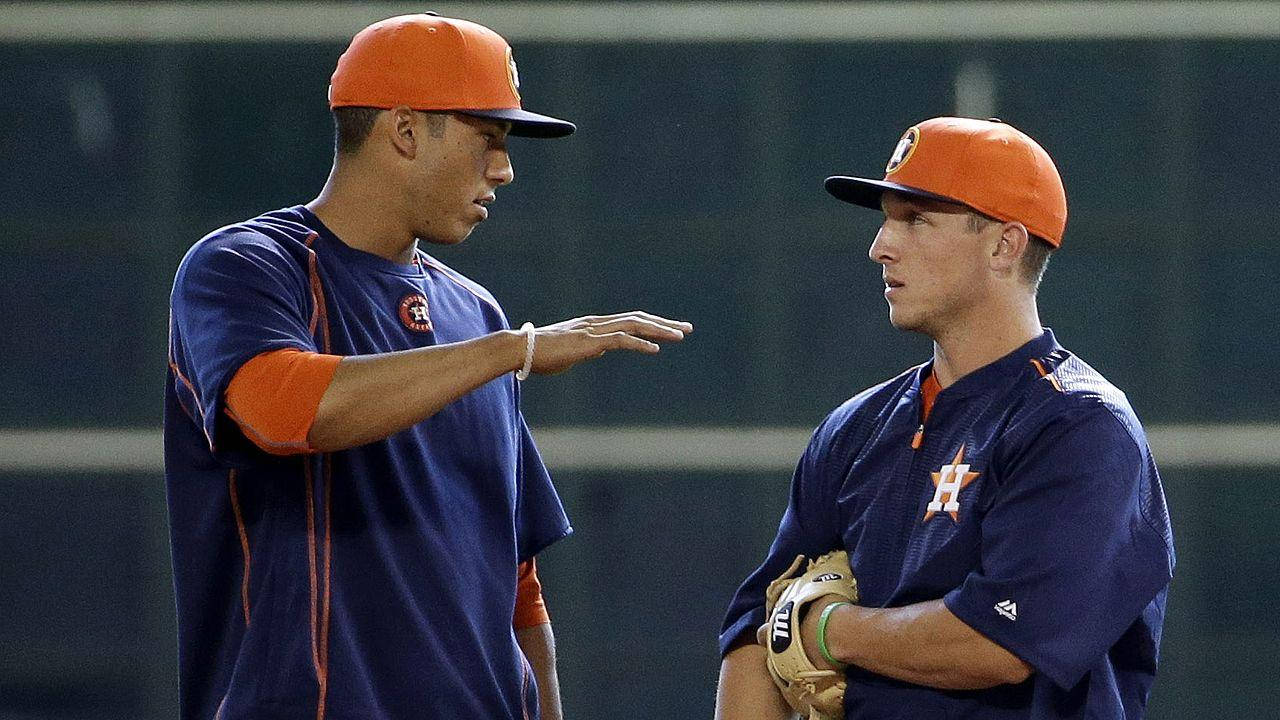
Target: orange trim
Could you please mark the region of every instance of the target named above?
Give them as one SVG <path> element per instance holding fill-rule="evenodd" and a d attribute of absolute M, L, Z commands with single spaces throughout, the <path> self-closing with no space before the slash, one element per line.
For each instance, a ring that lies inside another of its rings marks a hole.
<path fill-rule="evenodd" d="M 1050 372 L 1048 372 L 1042 363 L 1038 359 L 1032 358 L 1030 361 L 1035 367 L 1042 377 L 1047 378 L 1058 392 L 1063 392 L 1062 388 L 1055 376 Z"/>
<path fill-rule="evenodd" d="M 304 242 L 310 251 L 309 262 L 309 273 L 310 283 L 314 304 L 313 314 L 309 330 L 314 334 L 317 327 L 321 328 L 323 337 L 322 344 L 322 351 L 326 353 L 330 352 L 330 334 L 327 315 L 327 308 L 324 297 L 323 286 L 318 273 L 318 257 L 311 246 L 318 237 L 318 233 L 312 232 Z M 324 321 L 323 325 L 318 324 L 322 320 Z"/>
<path fill-rule="evenodd" d="M 199 425 L 201 432 L 206 438 L 211 451 L 214 451 L 214 444 L 212 439 L 209 435 L 204 422 L 205 413 L 200 403 L 198 395 L 193 385 L 182 373 L 179 369 L 170 352 L 167 358 L 168 365 L 175 375 L 187 388 L 191 394 L 192 399 L 195 404 L 200 417 L 198 421 L 191 415 L 190 411 L 182 400 L 181 395 L 178 395 L 179 402 L 187 413 L 189 417 Z"/>
<path fill-rule="evenodd" d="M 514 629 L 523 629 L 549 623 L 550 619 L 541 590 L 541 584 L 536 572 L 536 559 L 531 559 L 518 565 L 518 579 L 513 624 Z"/>
<path fill-rule="evenodd" d="M 176 398 L 181 408 L 191 421 L 198 425 L 202 425 L 201 421 L 197 419 L 196 415 L 191 411 L 180 392 L 175 392 Z M 169 367 L 179 379 L 185 379 L 177 372 L 176 367 L 171 358 L 167 360 Z"/>
<path fill-rule="evenodd" d="M 185 385 L 191 394 L 196 405 L 202 421 L 204 417 L 203 409 L 199 402 L 199 398 L 193 385 L 182 373 L 170 355 L 168 362 L 170 368 L 181 382 Z"/>
<path fill-rule="evenodd" d="M 236 469 L 230 469 L 228 475 L 228 481 L 230 500 L 240 541 L 243 557 L 243 566 L 241 593 L 242 604 L 246 627 L 250 625 L 250 610 L 249 593 L 251 558 L 248 537 L 238 497 L 236 482 Z"/>
<path fill-rule="evenodd" d="M 324 482 L 324 510 L 325 514 L 323 614 L 317 638 L 317 584 L 315 519 L 314 512 L 314 495 L 310 459 L 304 461 L 307 491 L 309 556 L 311 573 L 311 615 L 313 660 L 319 685 L 316 720 L 324 720 L 327 696 L 327 676 L 328 648 L 331 602 L 332 537 L 330 504 L 332 483 L 331 458 L 330 454 L 322 454 L 321 459 Z M 320 343 L 323 353 L 330 354 L 331 338 L 323 287 L 318 271 L 318 255 L 311 249 L 309 260 L 309 275 L 314 307 L 310 330 L 314 334 L 318 326 L 323 336 Z M 306 244 L 309 250 L 319 234 L 313 232 L 307 237 Z"/>
<path fill-rule="evenodd" d="M 311 248 L 313 243 L 319 234 L 313 232 L 306 239 L 305 244 L 309 251 L 308 265 L 309 285 L 313 300 L 313 311 L 309 323 L 309 332 L 314 336 L 319 320 L 320 306 L 319 302 L 315 302 L 317 294 L 318 281 L 317 258 L 315 252 Z"/>
<path fill-rule="evenodd" d="M 181 377 L 181 373 L 177 370 L 175 362 L 173 358 L 173 328 L 172 315 L 170 312 L 169 325 L 169 336 L 167 346 L 167 363 L 169 368 L 174 372 L 175 376 L 184 380 L 186 379 Z M 181 394 L 175 390 L 175 395 L 178 402 L 183 411 L 194 423 L 199 423 L 184 400 Z"/>
<path fill-rule="evenodd" d="M 310 620 L 312 653 L 313 665 L 318 682 L 323 673 L 319 657 L 317 607 L 317 588 L 318 582 L 317 577 L 316 542 L 314 510 L 314 492 L 312 486 L 312 475 L 310 458 L 303 459 L 306 510 L 307 514 L 307 530 L 310 594 Z"/>
<path fill-rule="evenodd" d="M 322 664 L 323 672 L 320 678 L 320 684 L 317 715 L 317 720 L 324 720 L 327 692 L 329 633 L 331 612 L 331 569 L 332 565 L 331 518 L 331 492 L 332 486 L 331 455 L 325 454 L 322 460 L 324 479 L 324 520 L 325 528 L 324 551 L 324 573 L 323 614 L 321 620 L 320 649 L 320 660 Z"/>
<path fill-rule="evenodd" d="M 169 319 L 169 337 L 167 359 L 169 367 L 188 389 L 191 393 L 203 420 L 204 414 L 203 409 L 200 407 L 199 398 L 192 383 L 184 376 L 177 366 L 174 359 L 173 346 L 173 320 L 171 311 Z"/>

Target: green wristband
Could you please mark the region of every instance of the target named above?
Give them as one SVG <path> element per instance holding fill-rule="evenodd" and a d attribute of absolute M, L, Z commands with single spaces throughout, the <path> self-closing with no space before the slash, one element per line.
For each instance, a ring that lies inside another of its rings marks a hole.
<path fill-rule="evenodd" d="M 847 663 L 842 662 L 833 657 L 827 648 L 826 635 L 828 622 L 831 614 L 835 608 L 844 605 L 852 605 L 848 602 L 838 601 L 829 604 L 825 607 L 820 616 L 817 629 L 817 642 L 821 655 L 830 663 L 840 668 L 846 667 Z"/>

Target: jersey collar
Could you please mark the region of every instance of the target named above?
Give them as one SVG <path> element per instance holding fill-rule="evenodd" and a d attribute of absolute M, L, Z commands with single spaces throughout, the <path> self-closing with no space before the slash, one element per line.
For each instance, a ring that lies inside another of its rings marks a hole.
<path fill-rule="evenodd" d="M 950 386 L 942 390 L 938 397 L 940 401 L 954 398 L 978 395 L 1005 388 L 1015 382 L 1019 373 L 1034 370 L 1030 360 L 1044 358 L 1060 348 L 1051 329 L 1044 327 L 1040 335 L 1006 355 L 962 377 Z M 911 389 L 919 396 L 921 384 L 933 371 L 933 360 L 918 366 Z"/>

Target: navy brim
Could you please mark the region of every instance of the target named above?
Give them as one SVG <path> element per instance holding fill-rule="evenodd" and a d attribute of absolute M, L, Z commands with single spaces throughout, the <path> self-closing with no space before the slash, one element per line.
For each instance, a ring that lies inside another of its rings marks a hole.
<path fill-rule="evenodd" d="M 568 136 L 576 130 L 576 126 L 571 122 L 515 108 L 517 109 L 468 110 L 457 111 L 468 115 L 490 119 L 506 121 L 511 123 L 509 134 L 513 136 L 548 139 Z"/>
<path fill-rule="evenodd" d="M 952 203 L 964 204 L 962 201 L 893 182 L 844 176 L 830 176 L 824 182 L 824 187 L 834 197 L 845 202 L 877 210 L 881 210 L 881 197 L 885 191 L 893 191 L 916 197 Z"/>

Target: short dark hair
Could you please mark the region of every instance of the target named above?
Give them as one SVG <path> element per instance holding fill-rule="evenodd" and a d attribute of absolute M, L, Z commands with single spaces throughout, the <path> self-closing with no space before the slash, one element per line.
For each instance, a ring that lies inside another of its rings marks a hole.
<path fill-rule="evenodd" d="M 358 151 L 370 134 L 379 114 L 385 110 L 378 108 L 353 106 L 333 108 L 335 132 L 335 152 L 340 155 L 353 153 Z M 421 111 L 426 117 L 428 132 L 432 137 L 439 138 L 444 136 L 446 112 Z"/>
<path fill-rule="evenodd" d="M 1034 235 L 1029 235 L 1029 240 L 1021 260 L 1021 269 L 1024 279 L 1030 283 L 1033 290 L 1038 290 L 1041 281 L 1048 264 L 1051 255 L 1055 248 L 1042 238 Z"/>
<path fill-rule="evenodd" d="M 378 116 L 383 110 L 379 108 L 365 107 L 339 107 L 333 109 L 335 140 L 335 150 L 338 155 L 350 154 L 358 151 L 370 134 L 373 126 Z"/>
<path fill-rule="evenodd" d="M 1039 236 L 1028 234 L 1028 243 L 1021 258 L 1020 268 L 1023 279 L 1029 283 L 1034 291 L 1037 291 L 1048 264 L 1050 255 L 1055 248 Z M 972 232 L 978 232 L 991 223 L 1003 222 L 971 208 L 969 208 L 968 229 Z"/>

